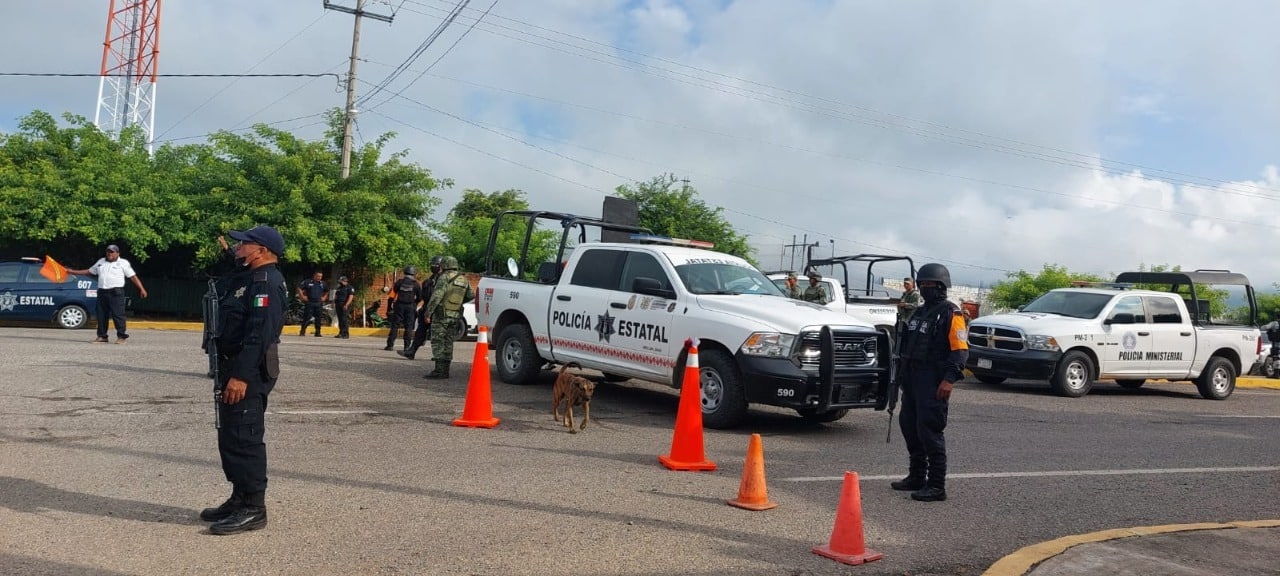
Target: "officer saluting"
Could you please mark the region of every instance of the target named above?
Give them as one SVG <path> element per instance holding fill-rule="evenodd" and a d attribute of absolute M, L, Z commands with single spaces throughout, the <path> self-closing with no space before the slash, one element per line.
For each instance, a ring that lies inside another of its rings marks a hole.
<path fill-rule="evenodd" d="M 946 500 L 945 479 L 947 468 L 944 432 L 947 422 L 949 402 L 954 382 L 963 378 L 963 368 L 968 356 L 966 324 L 958 307 L 947 299 L 947 289 L 951 283 L 948 269 L 941 264 L 931 263 L 921 267 L 917 276 L 918 285 L 924 301 L 907 320 L 905 330 L 899 335 L 901 360 L 899 376 L 903 392 L 900 425 L 909 453 L 909 474 L 903 480 L 891 482 L 893 490 L 912 491 L 911 498 L 920 501 Z"/>
<path fill-rule="evenodd" d="M 215 383 L 221 390 L 222 405 L 217 407 L 219 453 L 225 477 L 234 486 L 231 496 L 218 507 L 205 509 L 200 514 L 201 519 L 211 522 L 210 533 L 220 535 L 264 528 L 267 522 L 265 503 L 267 457 L 264 439 L 264 418 L 268 397 L 279 375 L 278 344 L 283 325 L 288 290 L 277 263 L 284 250 L 284 240 L 277 230 L 268 226 L 257 226 L 245 232 L 231 231 L 228 236 L 239 242 L 234 246 L 235 258 L 248 269 L 234 275 L 219 304 L 218 377 Z"/>

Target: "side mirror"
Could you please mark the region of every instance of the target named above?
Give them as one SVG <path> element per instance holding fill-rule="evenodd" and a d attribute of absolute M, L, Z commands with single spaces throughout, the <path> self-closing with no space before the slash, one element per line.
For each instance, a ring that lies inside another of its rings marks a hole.
<path fill-rule="evenodd" d="M 664 298 L 675 298 L 675 293 L 671 290 L 663 289 L 660 281 L 656 279 L 647 277 L 638 277 L 633 280 L 631 291 L 639 294 Z"/>
<path fill-rule="evenodd" d="M 1017 311 L 1019 312 L 1023 311 L 1026 306 L 1027 305 L 1025 305 L 1017 307 Z"/>
<path fill-rule="evenodd" d="M 1135 324 L 1135 316 L 1130 313 L 1117 313 L 1104 321 L 1104 324 L 1108 325 L 1117 324 Z"/>
<path fill-rule="evenodd" d="M 519 270 L 518 265 L 516 261 L 513 257 L 509 257 L 507 261 L 507 268 L 509 273 L 511 277 L 515 278 L 519 278 Z"/>

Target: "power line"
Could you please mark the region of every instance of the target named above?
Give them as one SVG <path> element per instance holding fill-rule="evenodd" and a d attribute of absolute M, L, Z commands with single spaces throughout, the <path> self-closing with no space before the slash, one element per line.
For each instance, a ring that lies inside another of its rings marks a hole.
<path fill-rule="evenodd" d="M 233 74 L 162 74 L 155 74 L 158 77 L 203 78 L 309 78 L 332 77 L 336 80 L 340 80 L 339 75 L 332 73 L 269 73 L 255 74 L 251 73 Z M 128 74 L 70 73 L 44 73 L 22 72 L 0 72 L 0 76 L 17 77 L 98 77 L 102 76 L 113 77 L 132 77 Z"/>
<path fill-rule="evenodd" d="M 775 142 L 693 127 L 661 120 L 656 120 L 522 93 L 432 74 L 435 77 L 498 90 L 569 105 L 603 113 L 690 130 L 699 131 L 719 136 L 781 147 L 786 149 L 844 160 L 849 160 L 862 163 L 977 183 L 998 186 L 1012 189 L 1100 202 L 1112 205 L 1131 207 L 1164 213 L 1209 219 L 1227 223 L 1274 228 L 1279 227 L 1251 222 L 1202 215 L 1194 213 L 1140 205 L 1135 205 L 1125 202 L 1095 198 L 1085 195 L 1053 191 L 1029 186 L 961 175 L 940 171 L 859 157 L 813 150 Z M 450 116 L 474 125 L 479 125 L 471 121 L 462 119 L 405 96 L 398 95 L 403 99 L 433 111 Z M 805 194 L 787 190 L 787 194 L 804 196 Z M 608 154 L 597 150 L 591 151 Z"/>
<path fill-rule="evenodd" d="M 303 83 L 269 103 L 260 108 L 232 126 L 237 129 L 247 124 L 249 120 L 267 110 L 301 90 L 312 84 L 316 80 L 313 78 Z M 333 66 L 328 69 L 332 72 L 347 63 L 345 58 Z M 340 89 L 340 85 L 334 90 Z"/>
<path fill-rule="evenodd" d="M 354 105 L 361 106 L 392 83 L 436 41 L 439 37 L 453 22 L 470 0 L 459 0 L 450 12 L 418 46 L 415 50 L 398 65 L 382 80 L 377 83 L 369 93 L 361 97 Z"/>
<path fill-rule="evenodd" d="M 482 153 L 489 156 L 527 168 L 548 176 L 598 192 L 595 188 L 510 160 L 426 130 L 379 112 L 374 113 L 401 124 Z M 528 146 L 609 175 L 631 182 L 635 182 L 640 180 L 568 156 L 516 137 L 496 132 L 498 134 Z M 724 206 L 717 206 L 727 211 L 793 229 L 807 231 L 804 228 Z M 913 255 L 977 269 L 1006 272 L 1013 272 L 1011 270 L 963 262 L 920 254 Z M 835 238 L 842 241 L 888 251 L 898 251 L 896 249 L 841 237 L 819 231 L 821 235 Z M 430 107 L 406 97 L 400 97 L 428 108 Z"/>
<path fill-rule="evenodd" d="M 305 26 L 249 68 L 246 72 L 251 73 L 273 56 L 309 30 L 324 18 L 327 12 L 323 12 L 317 18 Z M 160 138 L 174 129 L 230 88 L 243 76 L 235 76 L 236 79 L 208 97 L 201 103 L 160 134 Z"/>
<path fill-rule="evenodd" d="M 220 130 L 203 134 L 165 139 L 156 141 L 157 144 L 171 142 L 204 138 L 215 135 L 220 132 L 237 132 L 254 128 L 252 127 L 247 128 L 237 128 Z M 271 126 L 325 115 L 323 111 L 302 116 L 270 122 L 261 124 Z M 315 122 L 294 128 L 292 130 L 298 130 L 318 124 L 322 122 Z"/>
<path fill-rule="evenodd" d="M 394 94 L 394 96 L 399 96 L 410 88 L 428 72 L 433 68 L 455 48 L 480 22 L 495 7 L 499 0 L 493 0 L 489 6 L 480 16 L 476 18 L 464 32 L 458 37 L 453 42 L 447 49 L 422 71 L 416 77 Z M 372 109 L 385 104 L 393 97 L 389 97 L 370 108 Z"/>
<path fill-rule="evenodd" d="M 1274 188 L 1248 183 L 1236 183 L 1103 158 L 1096 155 L 1079 153 L 988 134 L 972 130 L 955 128 L 939 123 L 915 119 L 860 106 L 853 106 L 832 100 L 683 64 L 676 61 L 658 57 L 538 26 L 519 20 L 499 16 L 498 18 L 606 47 L 613 51 L 627 52 L 690 69 L 731 79 L 736 82 L 752 84 L 818 101 L 825 102 L 862 111 L 854 113 L 737 86 L 619 56 L 613 53 L 596 50 L 499 24 L 489 23 L 480 29 L 491 34 L 607 64 L 694 86 L 797 110 L 879 128 L 893 130 L 963 146 L 1092 171 L 1101 170 L 1113 175 L 1127 173 L 1106 164 L 1122 165 L 1171 175 L 1159 177 L 1167 181 L 1196 186 L 1214 186 L 1224 193 L 1275 200 L 1275 196 L 1252 194 L 1233 187 L 1241 186 L 1256 190 L 1280 192 Z M 491 26 L 608 58 L 607 60 L 497 32 Z M 1003 144 L 947 133 L 948 130 L 1011 143 Z M 406 1 L 433 10 L 441 10 L 417 0 Z M 1027 146 L 1049 151 L 1026 150 Z"/>

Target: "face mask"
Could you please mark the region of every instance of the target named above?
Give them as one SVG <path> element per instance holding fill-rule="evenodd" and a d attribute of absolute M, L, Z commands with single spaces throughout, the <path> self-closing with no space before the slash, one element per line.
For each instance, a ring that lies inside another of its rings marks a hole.
<path fill-rule="evenodd" d="M 946 289 L 942 287 L 921 287 L 919 290 L 922 297 L 927 301 L 938 301 L 946 298 Z"/>

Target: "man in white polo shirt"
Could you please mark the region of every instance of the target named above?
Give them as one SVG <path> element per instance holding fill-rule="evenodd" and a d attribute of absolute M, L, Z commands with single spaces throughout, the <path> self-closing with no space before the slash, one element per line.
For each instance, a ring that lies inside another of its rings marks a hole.
<path fill-rule="evenodd" d="M 119 247 L 114 244 L 107 246 L 105 257 L 100 259 L 88 269 L 82 270 L 68 269 L 69 273 L 81 275 L 93 275 L 98 277 L 97 302 L 97 337 L 95 343 L 108 343 L 108 317 L 113 321 L 116 329 L 118 344 L 124 344 L 128 338 L 126 330 L 124 288 L 126 279 L 130 279 L 138 289 L 142 298 L 147 298 L 147 292 L 129 262 L 119 256 Z"/>

